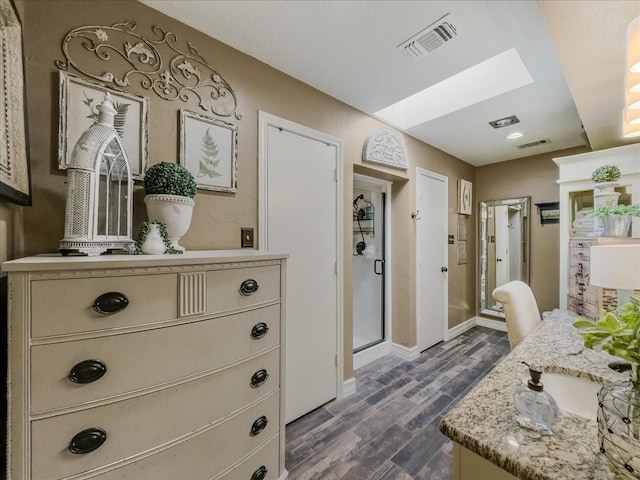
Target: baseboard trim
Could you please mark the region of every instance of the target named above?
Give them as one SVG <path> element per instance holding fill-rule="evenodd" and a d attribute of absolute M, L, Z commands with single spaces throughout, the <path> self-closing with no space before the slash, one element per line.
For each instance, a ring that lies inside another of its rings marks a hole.
<path fill-rule="evenodd" d="M 503 321 L 494 320 L 482 317 L 475 317 L 477 325 L 485 327 L 504 332 L 507 332 L 507 327 L 505 322 Z"/>
<path fill-rule="evenodd" d="M 388 354 L 392 352 L 391 342 L 387 340 L 364 350 L 353 355 L 353 369 L 354 371 Z"/>
<path fill-rule="evenodd" d="M 470 329 L 477 325 L 477 317 L 473 317 L 454 327 L 453 327 L 447 331 L 445 341 L 451 340 L 452 339 Z"/>
<path fill-rule="evenodd" d="M 418 346 L 411 347 L 407 347 L 394 343 L 393 342 L 391 350 L 394 354 L 404 359 L 404 360 L 411 361 L 416 359 L 419 357 L 420 353 Z"/>
<path fill-rule="evenodd" d="M 342 390 L 342 394 L 341 398 L 345 398 L 356 393 L 356 382 L 355 378 L 351 377 L 353 378 L 348 379 L 343 382 Z"/>

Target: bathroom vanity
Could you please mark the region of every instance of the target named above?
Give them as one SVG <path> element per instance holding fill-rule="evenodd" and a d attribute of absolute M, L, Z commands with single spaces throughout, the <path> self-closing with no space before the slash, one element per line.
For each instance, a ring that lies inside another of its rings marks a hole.
<path fill-rule="evenodd" d="M 454 480 L 461 480 L 588 480 L 612 480 L 618 478 L 609 468 L 606 458 L 599 451 L 596 420 L 597 400 L 595 393 L 603 382 L 625 380 L 629 374 L 620 374 L 608 368 L 607 364 L 616 358 L 584 348 L 582 338 L 572 325 L 576 315 L 556 310 L 546 314 L 542 323 L 506 357 L 464 398 L 444 417 L 439 429 L 454 442 Z M 535 432 L 517 426 L 513 418 L 514 411 L 513 396 L 515 389 L 528 375 L 528 370 L 523 361 L 541 366 L 544 372 L 542 378 L 546 390 L 553 395 L 560 409 L 560 414 L 551 436 L 542 436 Z"/>

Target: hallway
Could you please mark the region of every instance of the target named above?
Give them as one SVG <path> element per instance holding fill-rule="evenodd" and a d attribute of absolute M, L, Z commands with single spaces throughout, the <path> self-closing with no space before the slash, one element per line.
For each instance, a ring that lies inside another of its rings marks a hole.
<path fill-rule="evenodd" d="M 389 355 L 356 371 L 357 393 L 345 399 L 331 402 L 289 424 L 286 429 L 286 463 L 290 480 L 452 480 L 452 443 L 437 430 L 440 419 L 461 398 L 510 350 L 506 333 L 482 327 L 475 327 L 449 341 L 440 343 L 422 353 L 416 361 L 405 361 L 393 355 Z"/>

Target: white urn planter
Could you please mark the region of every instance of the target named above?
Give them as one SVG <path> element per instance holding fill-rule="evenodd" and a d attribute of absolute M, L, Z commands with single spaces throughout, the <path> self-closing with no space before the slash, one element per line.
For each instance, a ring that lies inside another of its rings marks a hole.
<path fill-rule="evenodd" d="M 617 182 L 608 182 L 604 183 L 598 183 L 594 185 L 594 210 L 603 206 L 612 207 L 618 205 L 618 199 L 621 194 L 619 192 L 615 192 L 615 187 L 620 184 Z"/>
<path fill-rule="evenodd" d="M 149 221 L 156 220 L 166 224 L 167 235 L 174 249 L 185 252 L 185 248 L 179 245 L 179 241 L 186 233 L 190 226 L 194 204 L 194 200 L 188 197 L 164 194 L 149 194 L 144 197 Z"/>

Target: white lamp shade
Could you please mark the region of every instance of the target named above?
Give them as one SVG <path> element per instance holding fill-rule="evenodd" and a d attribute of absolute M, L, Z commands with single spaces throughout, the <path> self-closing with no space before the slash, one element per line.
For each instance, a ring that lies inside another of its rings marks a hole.
<path fill-rule="evenodd" d="M 640 290 L 640 244 L 617 244 L 615 245 L 603 245 L 590 247 L 590 284 L 605 288 L 632 290 Z"/>

